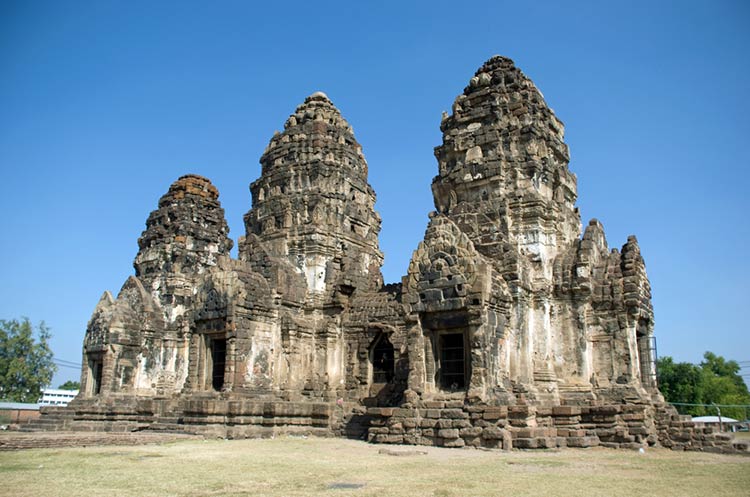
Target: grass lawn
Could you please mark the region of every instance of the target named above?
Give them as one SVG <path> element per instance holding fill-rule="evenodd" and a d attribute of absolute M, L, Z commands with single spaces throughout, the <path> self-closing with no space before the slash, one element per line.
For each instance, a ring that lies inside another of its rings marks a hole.
<path fill-rule="evenodd" d="M 62 449 L 37 449 L 0 453 L 0 496 L 54 495 L 59 496 L 201 496 L 205 495 L 290 496 L 490 496 L 628 496 L 750 496 L 750 457 L 678 452 L 652 448 L 644 453 L 603 449 L 510 452 L 372 445 L 352 440 L 308 438 L 278 438 L 273 440 L 207 441 L 181 441 L 163 445 L 131 446 L 108 446 Z M 424 451 L 428 453 L 397 456 L 378 453 L 383 447 L 395 451 Z"/>

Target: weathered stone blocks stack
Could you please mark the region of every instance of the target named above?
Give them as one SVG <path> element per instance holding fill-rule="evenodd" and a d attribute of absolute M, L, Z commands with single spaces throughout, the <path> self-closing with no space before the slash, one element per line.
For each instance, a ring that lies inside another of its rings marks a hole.
<path fill-rule="evenodd" d="M 715 428 L 693 422 L 690 416 L 678 414 L 674 408 L 667 404 L 656 404 L 654 407 L 656 411 L 656 419 L 659 441 L 662 446 L 676 450 L 696 450 L 719 453 L 745 453 L 750 452 L 750 441 L 743 439 L 736 439 L 732 433 L 717 432 Z"/>
<path fill-rule="evenodd" d="M 604 446 L 614 448 L 634 448 L 657 444 L 656 432 L 645 411 L 649 407 L 644 405 L 573 406 L 538 407 L 534 406 L 467 406 L 458 401 L 428 401 L 421 403 L 421 408 L 402 409 L 384 408 L 372 408 L 367 411 L 374 419 L 369 434 L 369 441 L 383 443 L 402 443 L 451 447 L 472 446 L 476 447 L 533 449 L 542 448 Z"/>

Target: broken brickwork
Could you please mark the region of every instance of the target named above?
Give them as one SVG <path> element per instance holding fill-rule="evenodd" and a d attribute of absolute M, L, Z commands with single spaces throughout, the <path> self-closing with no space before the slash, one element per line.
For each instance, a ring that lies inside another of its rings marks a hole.
<path fill-rule="evenodd" d="M 85 335 L 81 394 L 67 409 L 51 411 L 37 425 L 77 430 L 164 430 L 237 437 L 292 433 L 362 436 L 373 442 L 511 448 L 663 445 L 689 449 L 730 450 L 728 441 L 694 425 L 664 404 L 655 381 L 653 337 L 654 324 L 649 283 L 636 238 L 631 236 L 620 249 L 609 249 L 602 225 L 594 218 L 583 229 L 576 203 L 577 189 L 562 125 L 533 83 L 507 58 L 495 56 L 478 70 L 441 123 L 443 141 L 435 150 L 439 171 L 432 184 L 436 209 L 400 283 L 383 285 L 378 237 L 381 224 L 362 149 L 342 114 L 322 92 L 308 96 L 273 137 L 260 159 L 262 175 L 250 185 L 252 200 L 236 260 L 229 255 L 232 246 L 217 189 L 205 178 L 189 175 L 176 180 L 147 221 L 134 264 L 136 269 L 116 298 L 106 292 L 96 307 Z"/>

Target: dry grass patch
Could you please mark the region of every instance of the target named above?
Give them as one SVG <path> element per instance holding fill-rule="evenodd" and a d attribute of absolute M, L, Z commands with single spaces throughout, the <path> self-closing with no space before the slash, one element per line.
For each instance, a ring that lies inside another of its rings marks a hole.
<path fill-rule="evenodd" d="M 720 494 L 725 497 L 750 495 L 750 457 L 649 450 L 645 453 L 599 449 L 553 451 L 509 452 L 428 448 L 418 447 L 428 454 L 397 457 L 378 453 L 383 447 L 350 440 L 281 438 L 273 440 L 211 441 L 184 441 L 161 445 L 131 447 L 119 446 L 61 449 L 40 449 L 0 453 L 1 495 L 47 495 L 70 496 L 110 495 L 125 496 L 201 496 L 205 495 L 302 496 L 502 496 L 677 496 L 681 497 Z"/>

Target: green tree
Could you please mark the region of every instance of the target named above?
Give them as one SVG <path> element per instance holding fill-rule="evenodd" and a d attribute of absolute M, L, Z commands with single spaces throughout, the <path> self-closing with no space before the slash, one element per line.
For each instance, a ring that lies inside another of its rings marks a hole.
<path fill-rule="evenodd" d="M 0 399 L 19 402 L 37 402 L 43 389 L 49 385 L 57 367 L 53 361 L 53 354 L 49 344 L 51 334 L 48 328 L 42 321 L 35 330 L 27 317 L 20 320 L 0 320 Z"/>
<path fill-rule="evenodd" d="M 723 357 L 718 356 L 711 352 L 706 352 L 704 355 L 704 361 L 700 362 L 703 369 L 711 372 L 718 376 L 729 378 L 739 390 L 747 392 L 747 387 L 740 373 L 741 368 L 737 362 L 733 360 L 726 361 Z"/>
<path fill-rule="evenodd" d="M 658 382 L 659 388 L 667 401 L 681 403 L 700 403 L 700 393 L 702 376 L 702 372 L 700 366 L 684 362 L 676 364 L 670 356 L 661 357 L 657 360 Z M 697 414 L 696 408 L 689 406 L 676 406 L 679 412 L 683 414 Z"/>
<path fill-rule="evenodd" d="M 726 359 L 707 351 L 701 364 L 702 370 L 702 382 L 703 388 L 702 397 L 705 404 L 746 405 L 750 404 L 750 393 L 740 373 L 740 365 L 735 361 Z M 747 418 L 746 409 L 741 407 L 732 407 L 730 408 L 721 408 L 722 415 L 742 420 Z M 715 408 L 705 408 L 712 414 L 716 413 Z"/>
<path fill-rule="evenodd" d="M 709 404 L 740 405 L 750 405 L 750 393 L 740 373 L 740 365 L 735 361 L 726 359 L 711 352 L 706 352 L 700 365 L 685 363 L 675 363 L 671 357 L 667 356 L 658 359 L 657 366 L 659 377 L 659 388 L 667 401 L 675 403 L 708 404 L 707 406 L 676 406 L 680 413 L 696 416 L 717 414 L 717 410 Z M 747 419 L 747 409 L 742 407 L 721 408 L 721 415 L 742 420 Z"/>
<path fill-rule="evenodd" d="M 59 386 L 58 388 L 62 390 L 68 390 L 72 391 L 76 390 L 80 390 L 80 382 L 76 381 L 69 380 Z"/>

